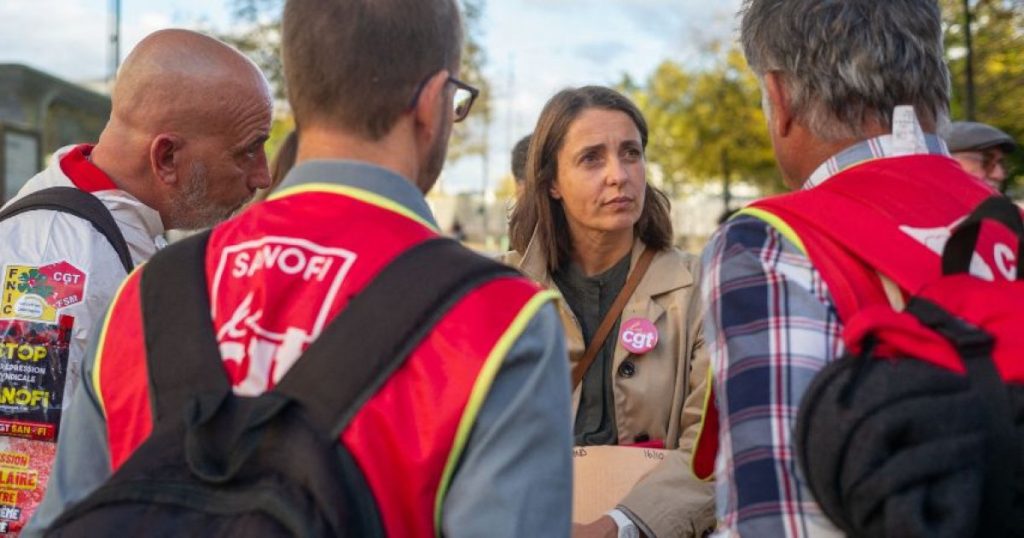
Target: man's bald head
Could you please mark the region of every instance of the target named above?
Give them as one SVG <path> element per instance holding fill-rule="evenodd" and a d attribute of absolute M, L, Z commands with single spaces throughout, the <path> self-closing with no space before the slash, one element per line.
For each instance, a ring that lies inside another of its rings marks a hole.
<path fill-rule="evenodd" d="M 227 217 L 270 180 L 262 145 L 269 133 L 273 102 L 267 81 L 256 65 L 234 48 L 218 40 L 193 31 L 174 29 L 155 32 L 142 40 L 126 58 L 113 89 L 111 118 L 94 152 L 94 162 L 115 179 L 121 187 L 161 213 L 166 228 L 193 228 L 209 226 Z"/>
<path fill-rule="evenodd" d="M 236 50 L 223 42 L 196 32 L 178 29 L 157 31 L 143 39 L 128 56 L 120 70 L 112 93 L 113 117 L 131 127 L 150 132 L 181 128 L 180 122 L 194 123 L 199 127 L 211 127 L 209 114 L 230 116 L 242 97 L 252 96 L 269 104 L 271 97 L 269 87 L 263 75 L 255 64 Z"/>

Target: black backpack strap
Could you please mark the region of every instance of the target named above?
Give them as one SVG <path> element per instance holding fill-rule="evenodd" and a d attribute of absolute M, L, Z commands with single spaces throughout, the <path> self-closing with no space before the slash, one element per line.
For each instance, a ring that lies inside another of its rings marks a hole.
<path fill-rule="evenodd" d="M 399 255 L 338 314 L 295 363 L 274 391 L 301 403 L 313 425 L 335 437 L 361 405 L 373 395 L 450 307 L 467 293 L 490 279 L 518 274 L 514 269 L 479 255 L 448 239 L 434 239 L 418 244 Z M 169 246 L 148 262 L 141 275 L 143 319 L 152 399 L 157 420 L 180 417 L 188 402 L 197 394 L 208 394 L 212 399 L 209 410 L 232 389 L 219 359 L 219 350 L 211 320 L 204 261 L 209 230 Z M 337 375 L 339 362 L 345 361 L 347 376 Z"/>
<path fill-rule="evenodd" d="M 489 280 L 506 275 L 519 275 L 514 269 L 474 253 L 451 239 L 432 239 L 414 246 L 397 257 L 362 291 L 356 295 L 290 369 L 275 390 L 301 403 L 313 425 L 334 437 L 338 436 L 357 411 L 405 361 L 412 351 L 451 307 L 467 293 Z"/>
<path fill-rule="evenodd" d="M 126 272 L 130 274 L 134 267 L 126 240 L 107 207 L 97 198 L 91 194 L 72 187 L 53 187 L 31 193 L 14 202 L 0 212 L 0 222 L 25 212 L 36 210 L 51 210 L 71 214 L 90 222 L 95 229 L 104 236 L 113 248 Z"/>
<path fill-rule="evenodd" d="M 946 245 L 942 257 L 943 275 L 962 274 L 969 274 L 970 266 L 980 234 L 983 222 L 989 220 L 1003 224 L 1016 236 L 1018 242 L 1017 271 L 1017 280 L 1024 280 L 1024 220 L 1021 215 L 1021 210 L 1014 203 L 1004 196 L 996 195 L 985 200 L 956 228 Z"/>
<path fill-rule="evenodd" d="M 152 404 L 156 420 L 180 418 L 186 404 L 195 394 L 208 394 L 217 401 L 229 394 L 231 387 L 221 363 L 219 349 L 210 316 L 211 310 L 205 271 L 205 257 L 210 231 L 206 231 L 178 242 L 159 252 L 144 266 L 141 276 L 141 290 L 143 321 Z"/>

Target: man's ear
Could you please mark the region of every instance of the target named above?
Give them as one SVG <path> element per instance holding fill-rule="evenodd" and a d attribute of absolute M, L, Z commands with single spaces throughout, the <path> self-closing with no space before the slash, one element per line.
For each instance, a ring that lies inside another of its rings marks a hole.
<path fill-rule="evenodd" d="M 793 126 L 793 117 L 788 92 L 782 74 L 776 71 L 769 71 L 763 75 L 763 90 L 765 91 L 769 106 L 769 127 L 779 139 L 788 136 Z"/>
<path fill-rule="evenodd" d="M 433 75 L 425 84 L 414 107 L 413 112 L 417 130 L 425 129 L 424 133 L 430 134 L 431 139 L 438 134 L 434 132 L 438 127 L 442 115 L 450 113 L 451 106 L 443 103 L 446 94 L 445 90 L 449 76 L 448 70 L 441 70 Z"/>
<path fill-rule="evenodd" d="M 172 185 L 178 183 L 178 165 L 181 157 L 179 153 L 184 145 L 184 141 L 180 136 L 173 134 L 160 134 L 153 139 L 150 146 L 149 154 L 151 169 L 155 176 L 165 185 Z"/>

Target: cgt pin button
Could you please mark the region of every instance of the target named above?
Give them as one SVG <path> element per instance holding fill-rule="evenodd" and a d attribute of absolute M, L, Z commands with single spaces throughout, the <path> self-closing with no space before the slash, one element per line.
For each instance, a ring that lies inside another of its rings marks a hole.
<path fill-rule="evenodd" d="M 634 354 L 640 355 L 645 354 L 655 348 L 658 342 L 659 336 L 657 329 L 653 323 L 646 319 L 642 318 L 633 318 L 622 324 L 620 332 L 620 341 L 625 349 Z"/>

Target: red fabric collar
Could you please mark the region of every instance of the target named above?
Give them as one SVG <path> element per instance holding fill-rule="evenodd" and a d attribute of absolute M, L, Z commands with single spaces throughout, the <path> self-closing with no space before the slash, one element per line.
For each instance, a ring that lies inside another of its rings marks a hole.
<path fill-rule="evenodd" d="M 88 160 L 94 146 L 87 144 L 83 144 L 75 147 L 60 159 L 60 168 L 78 189 L 91 193 L 105 190 L 118 189 L 117 185 L 101 170 Z"/>

